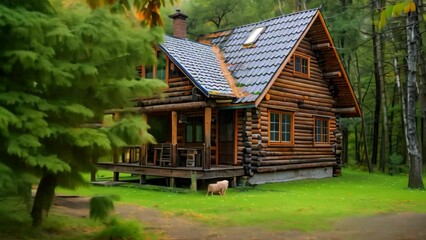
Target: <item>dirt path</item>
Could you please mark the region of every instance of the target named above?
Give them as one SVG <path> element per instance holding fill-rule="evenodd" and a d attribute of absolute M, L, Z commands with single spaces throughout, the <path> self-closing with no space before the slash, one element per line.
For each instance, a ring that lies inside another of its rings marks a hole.
<path fill-rule="evenodd" d="M 204 239 L 208 240 L 217 239 L 231 239 L 229 240 L 247 239 L 251 240 L 258 239 L 283 240 L 281 239 L 302 240 L 336 240 L 345 239 L 355 240 L 359 239 L 392 240 L 411 240 L 426 239 L 426 214 L 402 213 L 369 217 L 350 218 L 336 223 L 332 231 L 319 231 L 307 233 L 296 231 L 287 231 L 277 232 L 267 231 L 253 227 L 249 228 L 243 227 L 215 227 L 196 222 L 183 217 L 171 216 L 165 216 L 159 210 L 128 204 L 118 204 L 116 207 L 116 213 L 127 219 L 135 219 L 144 223 L 145 227 L 159 234 L 159 240 L 197 240 Z M 58 196 L 55 201 L 53 210 L 78 217 L 87 217 L 88 213 L 89 199 L 80 197 Z"/>

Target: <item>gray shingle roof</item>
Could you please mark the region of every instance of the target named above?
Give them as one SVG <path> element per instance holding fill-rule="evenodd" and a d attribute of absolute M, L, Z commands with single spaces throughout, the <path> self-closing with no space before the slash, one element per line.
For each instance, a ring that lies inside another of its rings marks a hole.
<path fill-rule="evenodd" d="M 236 99 L 234 103 L 245 103 L 254 102 L 263 91 L 271 80 L 274 75 L 292 50 L 319 10 L 317 8 L 278 17 L 242 26 L 227 31 L 231 34 L 218 34 L 218 37 L 212 38 L 211 43 L 219 46 L 225 57 L 225 61 L 231 74 L 237 81 L 237 86 L 241 87 L 243 92 L 248 94 L 244 97 Z M 165 36 L 165 42 L 160 46 L 170 57 L 206 95 L 223 95 L 234 96 L 230 87 L 221 70 L 219 63 L 211 46 L 188 40 Z M 243 44 L 248 37 L 253 28 L 265 26 L 266 27 L 257 40 L 254 47 L 243 47 Z"/>
<path fill-rule="evenodd" d="M 215 38 L 210 42 L 219 46 L 224 53 L 226 61 L 232 74 L 237 80 L 238 86 L 241 86 L 245 92 L 250 94 L 245 97 L 237 99 L 235 103 L 253 102 L 265 88 L 275 73 L 294 47 L 301 36 L 318 11 L 314 9 L 282 16 L 255 23 L 234 28 L 232 34 Z M 248 37 L 252 29 L 263 26 L 267 27 L 255 43 L 255 47 L 243 48 L 243 43 Z"/>
<path fill-rule="evenodd" d="M 160 48 L 179 66 L 194 83 L 197 87 L 207 95 L 225 95 L 234 96 L 230 87 L 222 72 L 218 61 L 215 54 L 212 49 L 212 46 L 203 44 L 185 39 L 175 38 L 176 37 L 165 36 L 165 43 L 160 44 Z"/>

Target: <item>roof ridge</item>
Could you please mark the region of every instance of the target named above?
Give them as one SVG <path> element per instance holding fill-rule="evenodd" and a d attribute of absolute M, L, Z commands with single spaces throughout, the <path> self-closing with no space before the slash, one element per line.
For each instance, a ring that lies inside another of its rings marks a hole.
<path fill-rule="evenodd" d="M 244 27 L 252 25 L 255 25 L 260 23 L 269 21 L 284 17 L 288 17 L 293 15 L 300 14 L 307 12 L 315 11 L 319 11 L 321 9 L 318 7 L 316 8 L 314 8 L 296 12 L 285 14 L 278 16 L 266 19 L 256 22 L 245 24 L 233 27 L 234 28 L 228 28 L 220 30 L 201 35 L 198 37 L 222 32 L 226 31 L 233 30 L 234 30 L 238 28 Z"/>
<path fill-rule="evenodd" d="M 194 40 L 186 38 L 181 38 L 166 34 L 164 35 L 167 37 L 169 37 L 177 40 L 189 42 L 194 43 L 205 46 L 211 47 L 211 45 L 203 43 L 198 42 Z M 164 43 L 159 43 L 161 44 L 165 43 L 163 42 Z"/>

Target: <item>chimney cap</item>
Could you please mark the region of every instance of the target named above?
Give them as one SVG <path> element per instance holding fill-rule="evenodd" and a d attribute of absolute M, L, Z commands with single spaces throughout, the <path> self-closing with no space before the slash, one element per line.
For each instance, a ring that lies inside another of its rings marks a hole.
<path fill-rule="evenodd" d="M 181 19 L 186 20 L 187 17 L 188 19 L 188 16 L 180 12 L 182 11 L 180 9 L 176 9 L 176 12 L 173 14 L 168 16 L 173 19 Z"/>

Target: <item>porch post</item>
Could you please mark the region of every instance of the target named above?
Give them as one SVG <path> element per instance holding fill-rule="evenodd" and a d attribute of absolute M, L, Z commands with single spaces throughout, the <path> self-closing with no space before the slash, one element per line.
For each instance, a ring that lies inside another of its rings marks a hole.
<path fill-rule="evenodd" d="M 171 165 L 172 167 L 176 167 L 177 166 L 176 162 L 177 158 L 177 131 L 178 119 L 178 115 L 176 111 L 172 111 L 171 122 L 172 120 L 172 135 L 171 144 L 172 142 L 171 151 Z"/>
<path fill-rule="evenodd" d="M 204 140 L 205 144 L 204 151 L 205 152 L 204 156 L 205 156 L 203 164 L 203 169 L 210 169 L 211 167 L 211 122 L 212 112 L 211 107 L 206 107 L 205 109 L 205 113 L 204 120 L 205 118 L 204 127 L 204 134 L 205 138 Z"/>

